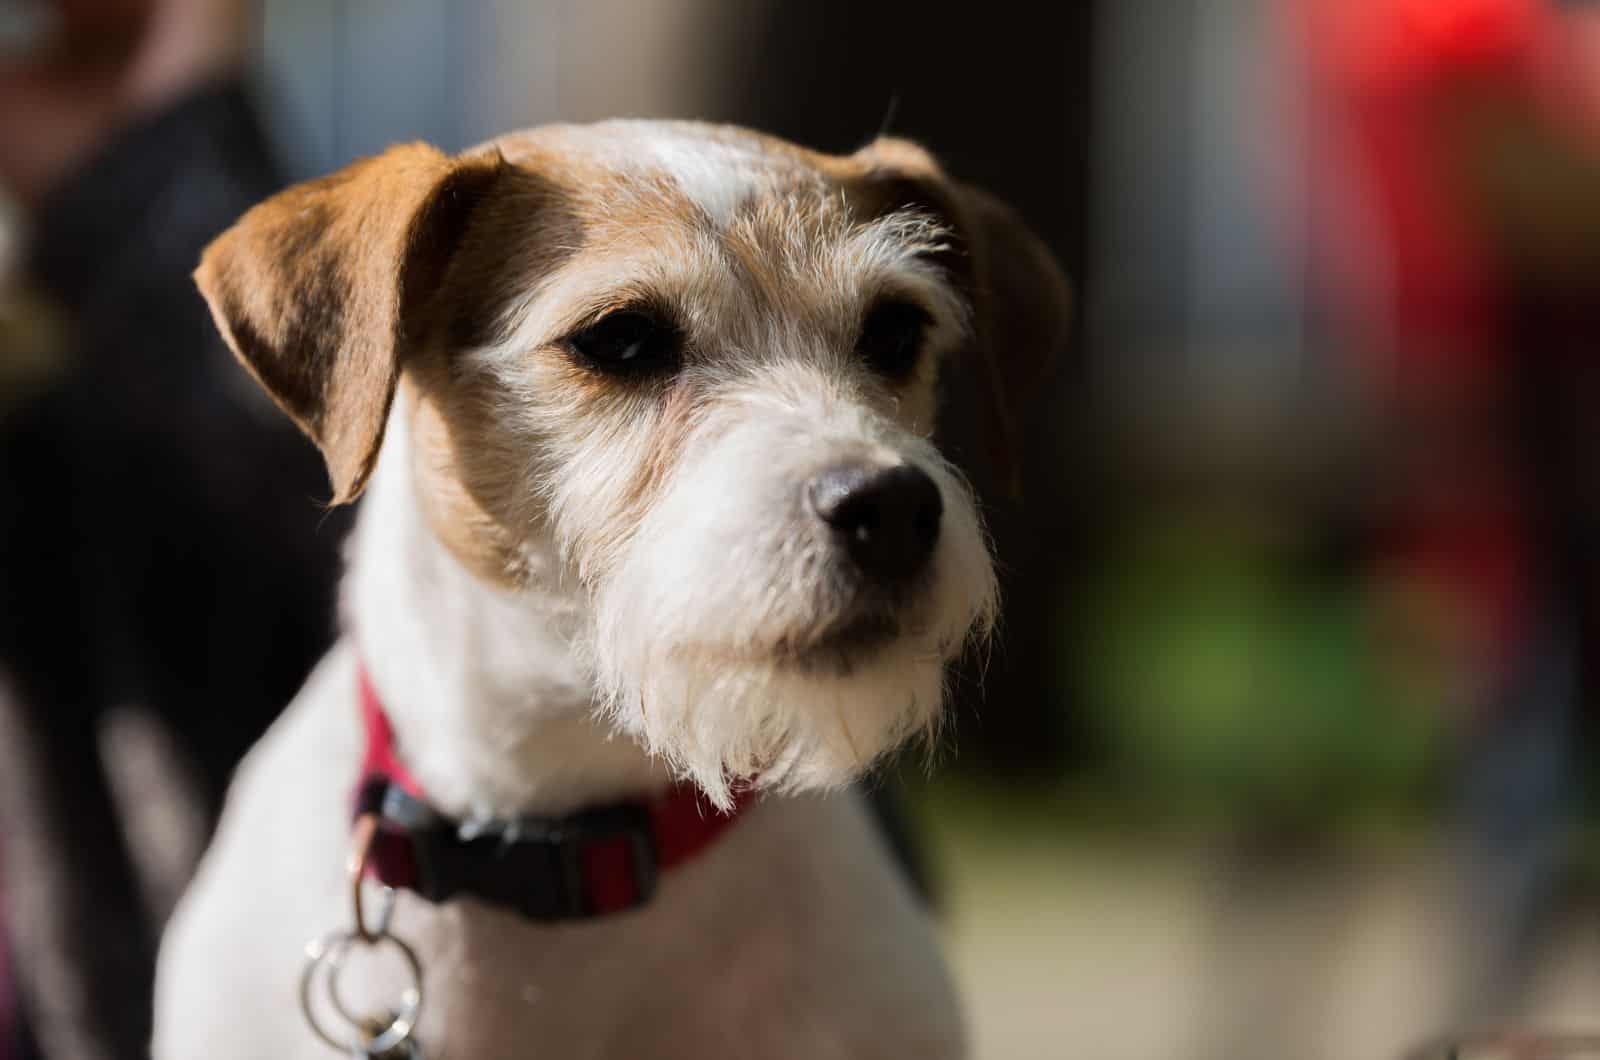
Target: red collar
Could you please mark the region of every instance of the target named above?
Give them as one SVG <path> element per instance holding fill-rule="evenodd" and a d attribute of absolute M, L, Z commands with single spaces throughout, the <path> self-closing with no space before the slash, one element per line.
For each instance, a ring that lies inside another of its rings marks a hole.
<path fill-rule="evenodd" d="M 366 854 L 366 872 L 388 886 L 407 888 L 436 903 L 464 893 L 510 907 L 535 920 L 575 919 L 629 910 L 647 903 L 654 892 L 658 872 L 685 864 L 716 841 L 748 803 L 748 795 L 739 795 L 733 813 L 722 813 L 706 805 L 696 787 L 681 783 L 656 798 L 595 807 L 562 817 L 529 817 L 495 821 L 469 829 L 439 814 L 429 804 L 420 784 L 399 758 L 391 724 L 363 667 L 359 676 L 359 697 L 366 747 L 355 798 L 355 819 L 372 818 L 377 826 Z"/>

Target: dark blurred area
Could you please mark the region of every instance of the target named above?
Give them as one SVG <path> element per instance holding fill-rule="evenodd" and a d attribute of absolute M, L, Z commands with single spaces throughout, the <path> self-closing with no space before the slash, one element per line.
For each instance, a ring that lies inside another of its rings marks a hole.
<path fill-rule="evenodd" d="M 1050 6 L 691 0 L 449 4 L 441 0 L 0 0 L 0 1060 L 141 1055 L 155 939 L 214 821 L 228 776 L 333 637 L 338 548 L 349 513 L 328 511 L 320 462 L 227 356 L 188 277 L 202 245 L 259 198 L 399 140 L 422 138 L 454 151 L 516 126 L 617 116 L 696 117 L 755 126 L 818 148 L 849 151 L 882 131 L 921 140 L 955 173 L 1014 204 L 1059 255 L 1078 292 L 1072 351 L 1027 417 L 1022 497 L 1001 488 L 960 377 L 949 381 L 943 440 L 982 492 L 1006 580 L 1001 647 L 959 674 L 954 747 L 931 777 L 909 762 L 883 790 L 885 807 L 909 805 L 908 858 L 926 858 L 981 1057 L 1390 1057 L 1441 1033 L 1512 1026 L 1552 1034 L 1600 1031 L 1600 866 L 1592 759 L 1600 462 L 1600 5 L 1512 0 L 1111 0 Z M 1482 1046 L 1482 1056 L 1552 1055 L 1522 1044 Z"/>

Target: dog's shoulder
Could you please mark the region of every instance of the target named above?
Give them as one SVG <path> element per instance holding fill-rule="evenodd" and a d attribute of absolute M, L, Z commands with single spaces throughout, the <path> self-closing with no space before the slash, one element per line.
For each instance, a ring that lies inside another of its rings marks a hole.
<path fill-rule="evenodd" d="M 359 760 L 357 719 L 350 705 L 357 672 L 352 652 L 340 644 L 323 659 L 294 701 L 239 766 L 212 844 L 164 933 L 157 975 L 155 1057 L 289 1055 L 272 1042 L 243 1042 L 241 1028 L 257 1034 L 280 1024 L 297 1044 L 300 1027 L 291 1020 L 255 1021 L 244 1019 L 239 1007 L 279 996 L 297 973 L 303 942 L 337 924 L 348 821 L 330 808 L 343 805 Z"/>

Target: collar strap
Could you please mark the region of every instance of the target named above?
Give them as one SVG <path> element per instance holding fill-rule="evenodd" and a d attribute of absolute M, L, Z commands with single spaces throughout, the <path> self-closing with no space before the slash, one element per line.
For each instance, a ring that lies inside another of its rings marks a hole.
<path fill-rule="evenodd" d="M 644 905 L 654 895 L 659 873 L 685 863 L 706 849 L 734 822 L 749 798 L 741 794 L 733 812 L 724 814 L 706 805 L 692 785 L 676 785 L 657 798 L 604 805 L 561 817 L 525 817 L 466 824 L 453 821 L 431 808 L 419 783 L 399 759 L 391 724 L 363 667 L 359 676 L 359 696 L 366 748 L 354 802 L 355 820 L 371 817 L 377 825 L 365 854 L 366 872 L 387 886 L 408 889 L 435 903 L 468 894 L 540 921 L 580 919 L 630 910 Z"/>

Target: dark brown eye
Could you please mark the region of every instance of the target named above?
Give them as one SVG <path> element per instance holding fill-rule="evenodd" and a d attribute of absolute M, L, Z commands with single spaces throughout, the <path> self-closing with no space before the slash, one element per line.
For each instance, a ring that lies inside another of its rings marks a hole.
<path fill-rule="evenodd" d="M 873 306 L 863 322 L 857 344 L 857 353 L 873 370 L 891 379 L 901 380 L 910 376 L 916 366 L 931 319 L 926 311 L 916 304 L 899 300 L 883 300 Z"/>
<path fill-rule="evenodd" d="M 567 340 L 570 347 L 583 361 L 597 370 L 613 374 L 643 375 L 667 370 L 677 363 L 682 345 L 681 335 L 676 328 L 643 311 L 629 310 L 612 314 L 572 334 Z"/>

